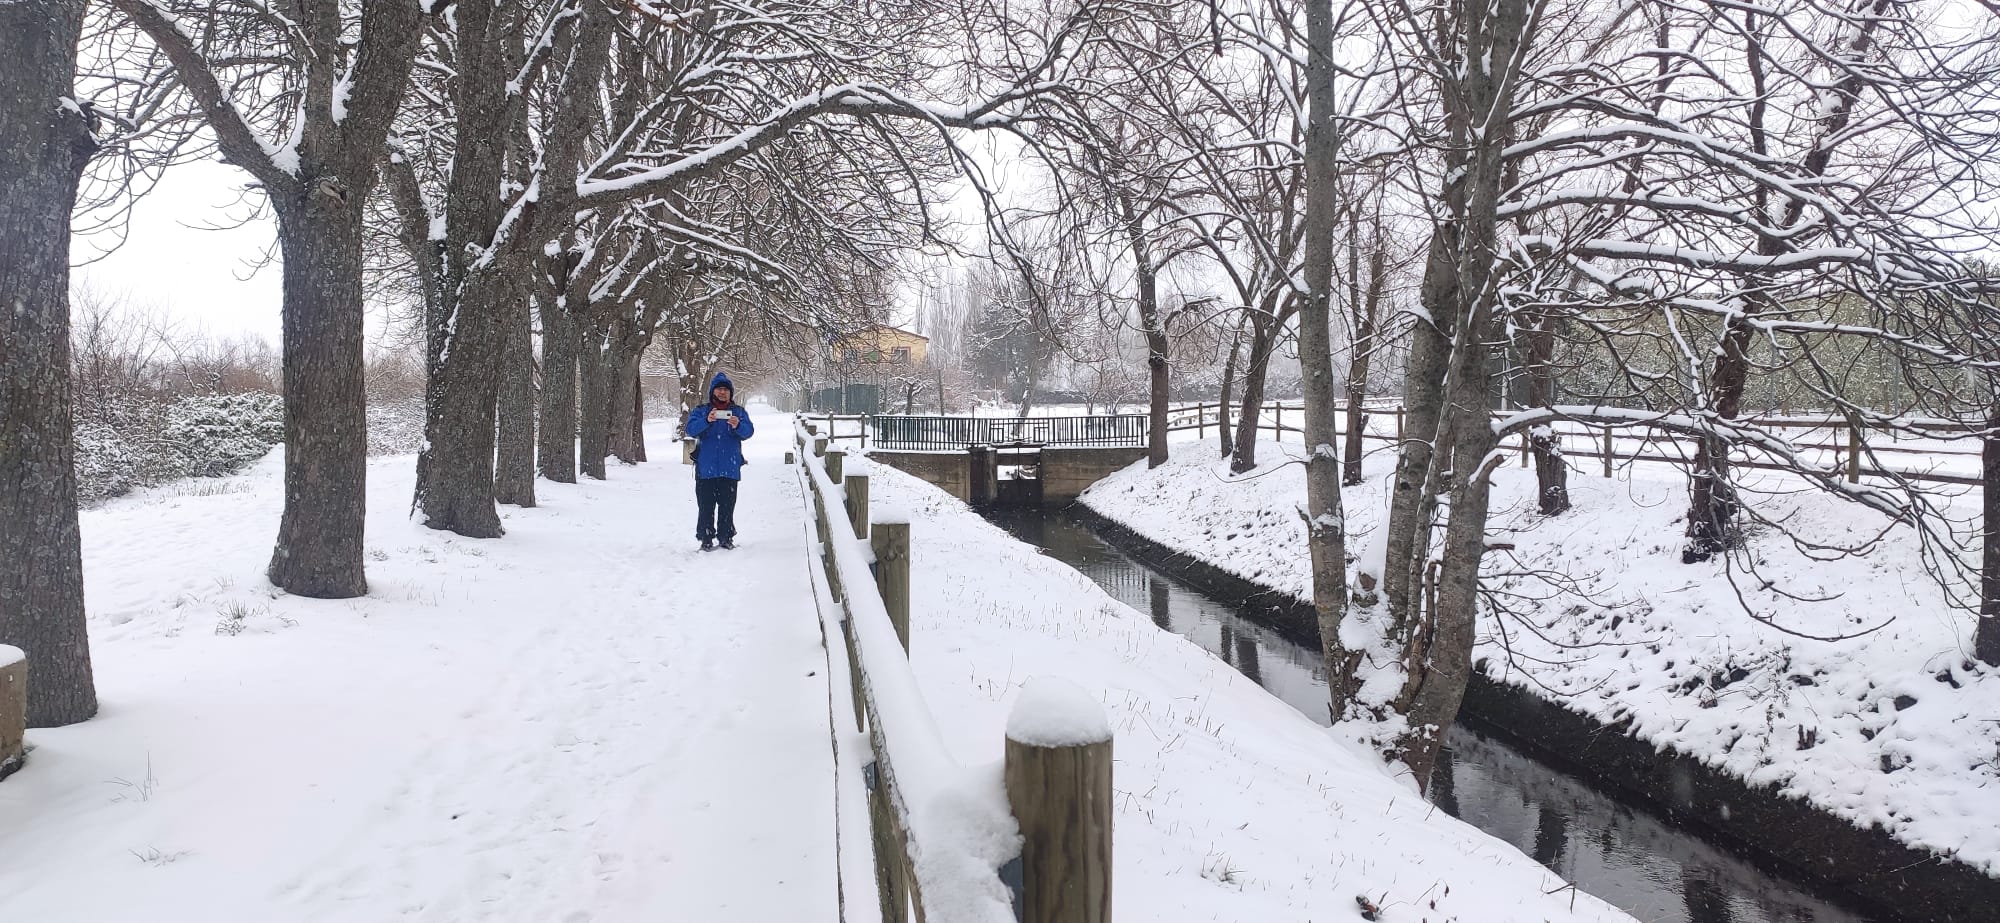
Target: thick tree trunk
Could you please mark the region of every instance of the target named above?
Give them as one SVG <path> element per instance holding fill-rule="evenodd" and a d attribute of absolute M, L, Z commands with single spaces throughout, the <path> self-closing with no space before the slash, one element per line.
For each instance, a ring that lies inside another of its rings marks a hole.
<path fill-rule="evenodd" d="M 366 437 L 362 223 L 358 210 L 310 192 L 305 201 L 286 203 L 277 208 L 283 261 L 283 386 L 285 405 L 285 506 L 268 577 L 275 585 L 295 595 L 322 598 L 351 598 L 367 593 L 363 564 L 365 511 Z"/>
<path fill-rule="evenodd" d="M 503 369 L 498 404 L 498 455 L 494 490 L 496 502 L 525 507 L 535 507 L 536 406 L 531 305 L 526 297 L 517 297 L 509 304 L 502 361 Z"/>
<path fill-rule="evenodd" d="M 494 486 L 497 400 L 507 331 L 501 317 L 507 287 L 498 283 L 504 270 L 497 267 L 477 271 L 454 291 L 458 300 L 446 353 L 428 390 L 426 436 L 428 446 L 418 460 L 417 503 L 428 527 L 479 539 L 504 535 L 495 503 Z"/>
<path fill-rule="evenodd" d="M 1305 204 L 1302 224 L 1303 276 L 1308 294 L 1300 315 L 1298 340 L 1304 397 L 1306 460 L 1306 522 L 1317 623 L 1329 674 L 1349 657 L 1340 632 L 1348 604 L 1345 524 L 1333 425 L 1338 392 L 1331 351 L 1332 267 L 1334 236 L 1339 214 L 1339 142 L 1334 57 L 1335 16 L 1331 0 L 1310 0 L 1306 5 L 1308 56 L 1305 70 L 1309 110 L 1304 153 Z M 1329 704 L 1331 715 L 1342 716 L 1353 702 L 1336 689 Z"/>
<path fill-rule="evenodd" d="M 36 728 L 71 724 L 91 718 L 97 710 L 85 615 L 78 523 L 70 371 L 69 291 L 70 221 L 80 177 L 95 147 L 85 116 L 71 103 L 79 32 L 85 5 L 81 0 L 28 0 L 0 6 L 0 469 L 0 643 L 21 648 L 29 661 L 27 724 Z"/>
<path fill-rule="evenodd" d="M 1259 425 L 1270 361 L 1275 352 L 1282 321 L 1268 320 L 1254 324 L 1250 352 L 1243 375 L 1243 392 L 1240 411 L 1237 415 L 1231 457 L 1231 471 L 1240 474 L 1254 469 L 1258 463 Z"/>
<path fill-rule="evenodd" d="M 1545 515 L 1559 515 L 1572 508 L 1567 488 L 1567 464 L 1561 450 L 1560 442 L 1552 426 L 1532 427 L 1528 435 L 1537 475 L 1539 511 Z M 1550 408 L 1555 401 L 1553 358 L 1555 341 L 1554 316 L 1545 314 L 1527 316 L 1524 337 L 1528 406 L 1535 408 Z"/>
<path fill-rule="evenodd" d="M 623 464 L 636 464 L 639 460 L 636 456 L 634 436 L 638 420 L 633 395 L 637 382 L 640 357 L 630 344 L 617 345 L 615 337 L 607 366 L 611 376 L 605 394 L 609 428 L 608 451 Z"/>
<path fill-rule="evenodd" d="M 545 298 L 539 306 L 543 332 L 541 345 L 542 373 L 537 441 L 538 468 L 542 477 L 556 483 L 575 483 L 577 476 L 577 389 L 578 333 L 566 309 L 552 298 Z"/>
<path fill-rule="evenodd" d="M 581 474 L 603 481 L 607 476 L 606 460 L 609 454 L 610 430 L 609 403 L 610 374 L 604 332 L 589 327 L 582 335 L 579 362 L 581 373 L 581 411 L 579 449 Z"/>

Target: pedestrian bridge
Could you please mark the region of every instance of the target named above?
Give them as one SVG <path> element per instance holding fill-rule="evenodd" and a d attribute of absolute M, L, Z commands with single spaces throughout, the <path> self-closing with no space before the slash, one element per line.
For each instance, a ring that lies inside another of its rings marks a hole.
<path fill-rule="evenodd" d="M 1150 429 L 1148 416 L 1134 414 L 1055 417 L 995 418 L 901 415 L 879 415 L 849 418 L 864 423 L 860 438 L 872 459 L 922 479 L 975 506 L 1066 506 L 1099 480 L 1146 457 Z M 826 418 L 830 435 L 841 417 Z"/>

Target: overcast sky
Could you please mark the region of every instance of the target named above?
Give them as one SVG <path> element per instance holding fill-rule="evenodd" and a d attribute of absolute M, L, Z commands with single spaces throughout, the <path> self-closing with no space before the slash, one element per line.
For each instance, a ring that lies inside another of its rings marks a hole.
<path fill-rule="evenodd" d="M 237 201 L 248 176 L 235 168 L 204 161 L 175 167 L 135 211 L 127 243 L 105 259 L 77 267 L 75 282 L 128 298 L 137 307 L 156 307 L 191 327 L 198 327 L 219 338 L 250 334 L 277 345 L 281 333 L 279 265 L 274 264 L 252 274 L 252 267 L 275 237 L 275 219 L 265 218 L 228 231 L 203 228 L 239 221 L 245 210 Z M 77 237 L 72 257 L 81 263 L 110 244 L 107 238 Z"/>

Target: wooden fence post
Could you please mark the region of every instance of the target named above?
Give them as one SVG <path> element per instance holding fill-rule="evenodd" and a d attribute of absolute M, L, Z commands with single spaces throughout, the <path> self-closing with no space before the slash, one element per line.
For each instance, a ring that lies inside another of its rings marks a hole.
<path fill-rule="evenodd" d="M 837 448 L 833 448 L 824 451 L 825 465 L 829 480 L 836 485 L 842 484 L 844 479 L 844 466 L 845 452 Z"/>
<path fill-rule="evenodd" d="M 1851 421 L 1848 428 L 1848 450 L 1846 478 L 1848 483 L 1859 483 L 1860 475 L 1861 443 L 1860 427 Z"/>
<path fill-rule="evenodd" d="M 1403 441 L 1404 433 L 1404 418 L 1405 412 L 1402 406 L 1398 405 L 1395 410 L 1394 414 L 1395 420 L 1395 440 L 1398 445 Z"/>
<path fill-rule="evenodd" d="M 1112 734 L 1099 703 L 1088 693 L 1066 681 L 1037 677 L 1027 684 L 1013 708 L 1007 725 L 1003 773 L 1005 789 L 1023 838 L 1020 918 L 1026 923 L 1110 923 L 1112 890 Z"/>
<path fill-rule="evenodd" d="M 1527 431 L 1522 432 L 1519 451 L 1521 467 L 1525 468 L 1529 466 L 1531 440 Z"/>
<path fill-rule="evenodd" d="M 1283 404 L 1280 402 L 1275 405 L 1273 417 L 1274 435 L 1274 441 L 1283 442 Z"/>
<path fill-rule="evenodd" d="M 828 440 L 826 436 L 815 436 L 813 443 L 813 449 L 815 456 L 823 457 L 827 454 Z"/>
<path fill-rule="evenodd" d="M 857 474 L 844 478 L 847 512 L 851 521 L 855 539 L 867 539 L 870 533 L 869 480 L 867 474 Z"/>
<path fill-rule="evenodd" d="M 796 464 L 796 455 L 794 451 L 789 450 L 785 452 L 784 463 L 787 465 L 792 465 Z"/>
<path fill-rule="evenodd" d="M 1604 430 L 1602 448 L 1604 478 L 1613 478 L 1613 454 L 1614 450 L 1612 430 L 1608 427 Z"/>
<path fill-rule="evenodd" d="M 24 652 L 15 647 L 0 645 L 0 780 L 22 767 L 25 757 L 24 737 L 26 724 L 28 665 Z"/>
<path fill-rule="evenodd" d="M 910 647 L 910 525 L 907 520 L 893 516 L 873 524 L 870 538 L 877 562 L 875 575 L 879 593 L 906 654 Z"/>

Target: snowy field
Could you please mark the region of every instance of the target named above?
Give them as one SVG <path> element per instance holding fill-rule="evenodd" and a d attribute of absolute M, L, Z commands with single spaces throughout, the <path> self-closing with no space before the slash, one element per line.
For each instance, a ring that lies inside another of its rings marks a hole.
<path fill-rule="evenodd" d="M 27 768 L 0 784 L 0 921 L 480 921 L 821 921 L 835 901 L 825 660 L 806 582 L 795 479 L 779 460 L 783 438 L 751 440 L 739 551 L 702 555 L 694 550 L 691 475 L 678 463 L 612 468 L 610 482 L 539 486 L 542 508 L 506 511 L 507 538 L 480 542 L 425 529 L 408 520 L 412 459 L 382 458 L 369 466 L 369 597 L 323 602 L 275 595 L 263 577 L 283 493 L 277 456 L 232 479 L 177 482 L 82 514 L 88 601 L 102 715 L 77 727 L 31 731 Z M 672 446 L 670 423 L 651 430 L 655 445 Z"/>
<path fill-rule="evenodd" d="M 1115 734 L 1115 913 L 1121 921 L 1229 921 L 1279 923 L 1358 919 L 1357 896 L 1383 907 L 1383 920 L 1399 923 L 1526 923 L 1630 920 L 1624 914 L 1573 888 L 1514 848 L 1448 816 L 1388 774 L 1375 756 L 1345 749 L 1333 736 L 1211 654 L 1113 599 L 1085 576 L 1017 541 L 935 488 L 883 466 L 873 466 L 872 502 L 911 512 L 913 540 L 912 662 L 957 760 L 969 766 L 998 765 L 1007 717 L 1019 686 L 1033 676 L 1054 675 L 1082 686 L 1106 706 Z"/>
<path fill-rule="evenodd" d="M 1517 616 L 1483 619 L 1479 655 L 1488 674 L 1610 723 L 1628 719 L 1636 735 L 1862 824 L 1881 826 L 1907 842 L 1998 874 L 2000 863 L 2000 672 L 1972 666 L 1970 615 L 1945 607 L 1940 590 L 1923 575 L 1912 536 L 1894 528 L 1863 558 L 1829 560 L 1769 531 L 1753 530 L 1749 558 L 1700 565 L 1680 564 L 1686 479 L 1668 465 L 1640 464 L 1607 481 L 1591 461 L 1573 461 L 1571 513 L 1548 519 L 1534 511 L 1532 471 L 1510 465 L 1497 471 L 1492 530 L 1517 546 L 1511 557 L 1489 556 L 1489 581 L 1518 611 Z M 1094 486 L 1081 502 L 1155 541 L 1299 599 L 1310 598 L 1310 577 L 1302 523 L 1303 467 L 1274 461 L 1303 455 L 1297 442 L 1262 446 L 1266 466 L 1241 478 L 1231 478 L 1210 444 L 1177 443 L 1172 463 L 1155 471 L 1138 464 Z M 1827 545 L 1866 543 L 1885 528 L 1878 515 L 1768 475 L 1749 475 L 1760 511 Z M 1368 481 L 1343 495 L 1353 544 L 1365 544 L 1386 515 L 1385 481 L 1394 459 L 1376 444 L 1368 459 Z M 1545 569 L 1575 575 L 1582 586 L 1561 592 L 1527 573 Z M 1850 640 L 1811 641 L 1773 626 L 1824 637 L 1874 631 Z"/>

